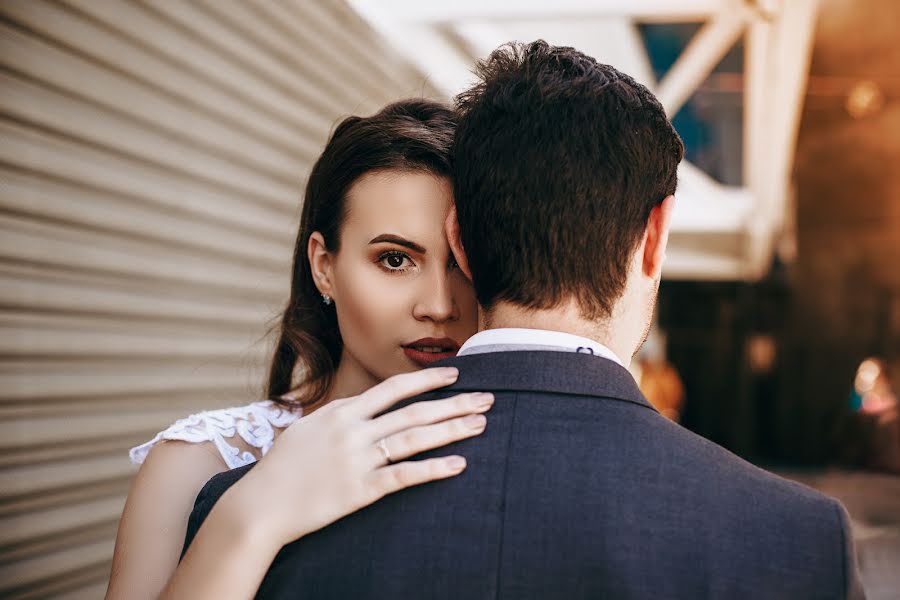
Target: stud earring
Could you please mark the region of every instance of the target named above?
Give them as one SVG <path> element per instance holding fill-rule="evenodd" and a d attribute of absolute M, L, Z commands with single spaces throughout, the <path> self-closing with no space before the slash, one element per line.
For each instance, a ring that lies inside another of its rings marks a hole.
<path fill-rule="evenodd" d="M 322 296 L 322 300 L 325 306 L 330 306 L 332 303 L 332 298 L 327 294 L 323 293 Z"/>

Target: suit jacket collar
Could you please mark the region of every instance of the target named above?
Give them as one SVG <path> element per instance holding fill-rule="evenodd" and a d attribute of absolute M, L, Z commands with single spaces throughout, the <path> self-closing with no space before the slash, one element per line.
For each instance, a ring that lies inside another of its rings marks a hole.
<path fill-rule="evenodd" d="M 457 366 L 461 372 L 457 382 L 441 391 L 498 391 L 540 392 L 577 395 L 619 400 L 633 403 L 656 411 L 642 394 L 629 371 L 613 361 L 593 355 L 570 352 L 540 351 L 506 351 L 459 356 L 435 364 L 434 366 Z"/>
<path fill-rule="evenodd" d="M 621 365 L 622 361 L 612 350 L 603 344 L 592 339 L 561 331 L 525 328 L 496 328 L 479 331 L 467 340 L 459 350 L 458 355 L 463 356 L 469 354 L 504 351 L 509 350 L 560 351 L 575 351 L 602 357 L 612 360 Z"/>

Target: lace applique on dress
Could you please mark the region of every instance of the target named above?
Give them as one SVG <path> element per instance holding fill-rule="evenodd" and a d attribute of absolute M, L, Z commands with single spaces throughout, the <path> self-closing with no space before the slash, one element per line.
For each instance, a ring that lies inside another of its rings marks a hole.
<path fill-rule="evenodd" d="M 286 428 L 301 416 L 269 400 L 264 400 L 243 406 L 202 412 L 180 419 L 149 441 L 130 450 L 129 455 L 132 462 L 136 464 L 142 464 L 153 446 L 163 440 L 177 440 L 195 443 L 212 441 L 230 469 L 256 462 L 256 457 L 249 451 L 241 451 L 227 442 L 225 438 L 232 438 L 237 434 L 250 446 L 260 449 L 261 455 L 265 455 L 273 444 L 275 435 L 274 428 Z"/>

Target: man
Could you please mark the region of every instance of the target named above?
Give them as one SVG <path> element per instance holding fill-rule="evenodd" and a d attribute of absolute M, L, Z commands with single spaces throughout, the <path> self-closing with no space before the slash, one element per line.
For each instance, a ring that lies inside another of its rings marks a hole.
<path fill-rule="evenodd" d="M 471 277 L 482 311 L 482 327 L 448 363 L 460 368 L 459 381 L 432 397 L 443 397 L 464 390 L 493 392 L 496 399 L 485 434 L 431 454 L 461 453 L 470 465 L 462 476 L 402 491 L 284 548 L 260 588 L 260 597 L 361 598 L 840 598 L 859 593 L 846 513 L 836 501 L 762 471 L 660 416 L 641 394 L 625 367 L 647 336 L 660 278 L 683 146 L 655 97 L 631 78 L 572 49 L 538 43 L 502 47 L 480 66 L 481 83 L 457 98 L 462 117 L 454 147 L 456 208 L 448 219 L 448 237 L 461 268 Z M 210 503 L 242 474 L 233 472 L 215 478 L 205 489 L 206 503 L 195 510 L 189 540 Z"/>

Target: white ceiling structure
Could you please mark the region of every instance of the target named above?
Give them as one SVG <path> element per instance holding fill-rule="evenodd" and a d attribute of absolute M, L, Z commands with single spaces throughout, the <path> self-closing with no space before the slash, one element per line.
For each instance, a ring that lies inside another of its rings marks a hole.
<path fill-rule="evenodd" d="M 542 38 L 555 45 L 570 45 L 622 70 L 652 89 L 672 118 L 739 39 L 744 38 L 743 186 L 724 186 L 686 160 L 680 167 L 677 201 L 665 272 L 667 279 L 756 281 L 768 272 L 776 246 L 790 249 L 793 237 L 790 176 L 800 112 L 805 91 L 818 0 L 544 0 L 499 1 L 495 0 L 459 0 L 440 2 L 416 0 L 349 0 L 354 9 L 397 50 L 415 64 L 439 90 L 451 97 L 473 83 L 472 65 L 499 45 L 512 40 L 527 41 Z M 655 79 L 637 23 L 696 23 L 704 23 L 660 81 Z"/>

